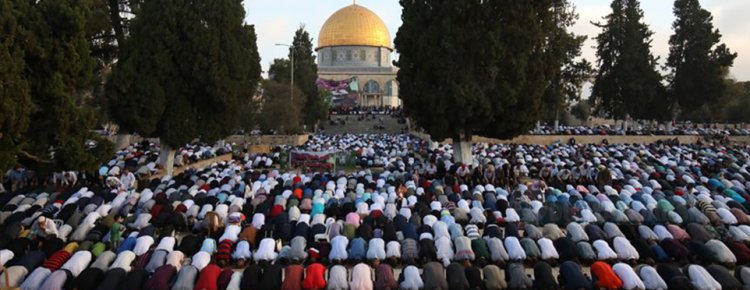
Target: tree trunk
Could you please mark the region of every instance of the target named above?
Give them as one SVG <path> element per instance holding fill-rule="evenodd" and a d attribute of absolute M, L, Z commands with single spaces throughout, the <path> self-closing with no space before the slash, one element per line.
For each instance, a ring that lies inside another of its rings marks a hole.
<path fill-rule="evenodd" d="M 629 130 L 630 120 L 630 119 L 629 115 L 626 115 L 625 119 L 623 121 L 623 131 L 626 132 Z"/>
<path fill-rule="evenodd" d="M 555 132 L 559 132 L 559 110 L 558 108 L 555 112 L 555 117 L 554 130 Z"/>
<path fill-rule="evenodd" d="M 123 133 L 117 135 L 116 142 L 114 149 L 116 151 L 123 149 L 130 145 L 131 141 L 131 134 Z"/>
<path fill-rule="evenodd" d="M 161 143 L 160 161 L 159 159 L 160 164 L 163 168 L 164 172 L 164 176 L 173 176 L 174 170 L 174 157 L 176 150 L 172 148 L 168 145 L 164 143 Z"/>
<path fill-rule="evenodd" d="M 454 154 L 453 154 L 455 162 L 459 164 L 464 164 L 471 165 L 473 162 L 473 158 L 471 149 L 472 145 L 470 138 L 453 138 L 453 148 Z M 464 140 L 468 139 L 469 141 Z"/>

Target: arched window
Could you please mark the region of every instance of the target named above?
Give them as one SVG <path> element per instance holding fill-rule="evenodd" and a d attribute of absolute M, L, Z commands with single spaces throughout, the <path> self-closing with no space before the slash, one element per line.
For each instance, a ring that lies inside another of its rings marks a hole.
<path fill-rule="evenodd" d="M 386 96 L 391 96 L 395 95 L 393 93 L 394 82 L 393 80 L 389 80 L 386 84 Z"/>
<path fill-rule="evenodd" d="M 380 92 L 380 88 L 379 84 L 375 81 L 374 80 L 370 80 L 365 84 L 364 91 L 367 94 L 379 94 Z"/>

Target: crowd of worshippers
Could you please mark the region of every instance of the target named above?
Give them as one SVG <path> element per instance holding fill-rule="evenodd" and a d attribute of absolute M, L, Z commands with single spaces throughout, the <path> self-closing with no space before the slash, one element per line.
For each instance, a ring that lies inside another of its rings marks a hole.
<path fill-rule="evenodd" d="M 148 178 L 160 170 L 159 162 L 160 146 L 145 140 L 133 144 L 116 152 L 115 157 L 100 167 L 97 172 L 91 172 L 71 170 L 55 172 L 48 176 L 40 176 L 34 171 L 20 165 L 10 169 L 6 172 L 4 178 L 0 184 L 0 192 L 22 190 L 28 188 L 50 186 L 61 189 L 79 188 L 83 185 L 97 183 L 102 187 L 129 190 L 135 188 L 137 179 Z M 174 166 L 178 167 L 188 165 L 228 153 L 232 153 L 233 149 L 232 144 L 226 144 L 222 146 L 199 143 L 187 144 L 176 150 Z"/>
<path fill-rule="evenodd" d="M 354 152 L 357 158 L 356 165 L 363 168 L 379 167 L 388 168 L 396 168 L 403 171 L 407 166 L 406 162 L 411 162 L 408 166 L 420 165 L 415 163 L 421 154 L 426 144 L 420 139 L 412 135 L 404 134 L 343 134 L 341 135 L 311 135 L 309 140 L 301 146 L 295 147 L 294 150 L 321 152 Z"/>
<path fill-rule="evenodd" d="M 725 125 L 701 126 L 689 123 L 683 124 L 672 124 L 672 128 L 668 128 L 664 125 L 654 126 L 650 124 L 637 124 L 626 129 L 621 126 L 604 125 L 590 126 L 569 126 L 559 125 L 556 130 L 555 127 L 550 125 L 540 125 L 529 132 L 530 135 L 637 135 L 652 135 L 665 136 L 672 135 L 723 136 L 746 136 L 750 135 L 750 130 L 744 127 Z"/>
<path fill-rule="evenodd" d="M 390 115 L 397 116 L 402 114 L 402 107 L 382 106 L 338 106 L 330 109 L 329 111 L 330 115 Z"/>
<path fill-rule="evenodd" d="M 0 288 L 41 289 L 515 289 L 740 289 L 750 286 L 750 280 L 749 151 L 745 146 L 728 147 L 689 145 L 557 145 L 547 146 L 477 144 L 472 148 L 477 160 L 468 166 L 452 162 L 450 146 L 409 150 L 411 137 L 397 136 L 391 142 L 402 144 L 375 154 L 389 160 L 381 174 L 366 169 L 356 173 L 284 173 L 274 169 L 253 169 L 253 158 L 216 163 L 202 170 L 195 170 L 141 184 L 132 189 L 98 187 L 95 183 L 77 190 L 8 192 L 0 194 Z M 486 177 L 462 179 L 457 171 L 476 166 L 501 168 L 510 163 L 555 172 L 571 170 L 571 178 L 521 181 L 508 185 L 501 180 Z M 337 141 L 370 145 L 378 142 L 352 139 Z"/>

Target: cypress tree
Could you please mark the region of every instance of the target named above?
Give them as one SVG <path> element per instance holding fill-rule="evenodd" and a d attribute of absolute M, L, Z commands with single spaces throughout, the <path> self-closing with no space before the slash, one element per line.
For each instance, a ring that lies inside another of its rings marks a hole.
<path fill-rule="evenodd" d="M 30 123 L 29 118 L 33 108 L 29 86 L 23 74 L 25 67 L 24 50 L 21 44 L 24 38 L 23 27 L 19 26 L 16 17 L 17 12 L 11 0 L 0 0 L 0 32 L 3 36 L 0 40 L 0 170 L 4 171 L 17 163 L 16 155 L 19 144 Z"/>
<path fill-rule="evenodd" d="M 550 52 L 551 48 L 547 40 L 556 27 L 551 0 L 535 1 L 474 0 L 465 1 L 443 0 L 401 0 L 403 23 L 396 36 L 395 45 L 399 55 L 398 65 L 400 69 L 397 77 L 405 112 L 434 139 L 454 138 L 457 161 L 471 163 L 470 140 L 473 135 L 501 138 L 510 138 L 526 132 L 533 127 L 540 116 L 542 96 L 556 69 L 562 66 L 562 59 Z"/>
<path fill-rule="evenodd" d="M 8 132 L 8 138 L 2 138 L 3 166 L 8 166 L 10 162 L 17 162 L 32 168 L 42 175 L 59 170 L 93 170 L 107 157 L 110 144 L 91 131 L 97 123 L 93 111 L 86 106 L 86 94 L 91 85 L 94 60 L 91 56 L 86 33 L 86 26 L 92 3 L 88 1 L 49 0 L 37 2 L 31 1 L 3 1 L 2 19 L 10 37 L 3 39 L 0 53 L 8 53 L 8 58 L 3 57 L 2 63 L 3 77 L 9 79 L 10 94 L 19 94 L 7 97 L 3 96 L 3 110 L 11 110 L 6 114 L 16 119 L 11 122 L 3 122 L 3 136 Z"/>
<path fill-rule="evenodd" d="M 121 128 L 129 132 L 160 138 L 162 146 L 162 162 L 167 170 L 167 174 L 171 174 L 174 149 L 197 138 L 207 142 L 213 142 L 230 134 L 240 126 L 241 110 L 246 102 L 250 102 L 260 78 L 260 70 L 254 28 L 243 24 L 244 10 L 239 0 L 212 0 L 202 1 L 180 0 L 154 0 L 141 3 L 137 17 L 130 25 L 130 37 L 122 49 L 121 57 L 114 69 L 109 84 L 109 101 L 111 114 Z"/>
<path fill-rule="evenodd" d="M 594 23 L 603 30 L 597 37 L 597 54 L 599 68 L 592 91 L 596 111 L 598 115 L 615 119 L 623 120 L 629 117 L 641 119 L 656 119 L 660 120 L 669 119 L 669 110 L 660 75 L 656 70 L 657 60 L 651 53 L 651 45 L 653 33 L 643 21 L 643 13 L 637 0 L 614 0 L 611 5 L 612 13 L 605 17 L 606 24 Z"/>
<path fill-rule="evenodd" d="M 560 114 L 572 104 L 579 101 L 582 92 L 583 84 L 586 81 L 592 76 L 593 70 L 590 63 L 584 59 L 580 59 L 581 53 L 581 48 L 587 37 L 575 34 L 569 31 L 579 18 L 574 6 L 566 0 L 554 2 L 553 10 L 556 24 L 555 30 L 550 36 L 550 41 L 554 43 L 551 52 L 564 59 L 562 67 L 555 68 L 554 76 L 543 96 L 543 115 L 546 120 L 553 120 L 557 123 Z"/>
<path fill-rule="evenodd" d="M 313 47 L 312 38 L 302 25 L 295 33 L 292 43 L 293 47 L 289 47 L 289 55 L 287 59 L 275 59 L 269 69 L 269 73 L 275 82 L 286 83 L 290 83 L 290 61 L 293 53 L 294 63 L 294 81 L 295 87 L 299 88 L 302 92 L 301 97 L 305 100 L 302 112 L 304 116 L 303 120 L 306 125 L 312 128 L 316 125 L 318 121 L 323 120 L 327 118 L 328 108 L 324 100 L 320 95 L 316 82 L 318 77 L 316 60 Z"/>
<path fill-rule="evenodd" d="M 667 66 L 671 71 L 668 77 L 670 93 L 673 95 L 681 110 L 682 118 L 695 121 L 706 121 L 707 116 L 698 113 L 702 111 L 706 111 L 720 99 L 726 88 L 724 79 L 727 68 L 731 67 L 737 55 L 731 52 L 727 46 L 721 42 L 721 33 L 712 26 L 713 18 L 710 12 L 702 8 L 698 0 L 675 0 L 673 9 L 676 19 L 673 24 L 674 33 L 670 38 L 670 52 L 667 62 Z"/>

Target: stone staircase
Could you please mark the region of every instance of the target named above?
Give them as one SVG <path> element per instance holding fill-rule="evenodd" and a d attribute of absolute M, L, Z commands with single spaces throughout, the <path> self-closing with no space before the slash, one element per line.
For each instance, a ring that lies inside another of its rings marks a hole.
<path fill-rule="evenodd" d="M 401 133 L 406 126 L 406 124 L 399 124 L 396 117 L 384 115 L 377 115 L 373 118 L 372 116 L 363 121 L 358 119 L 362 116 L 354 115 L 332 115 L 331 120 L 323 123 L 323 132 L 330 135 L 351 133 L 352 134 L 394 134 Z M 380 119 L 384 128 L 380 129 L 374 128 L 378 125 L 381 125 Z M 331 121 L 335 122 L 336 124 L 332 125 Z M 342 125 L 340 121 L 344 122 Z"/>

